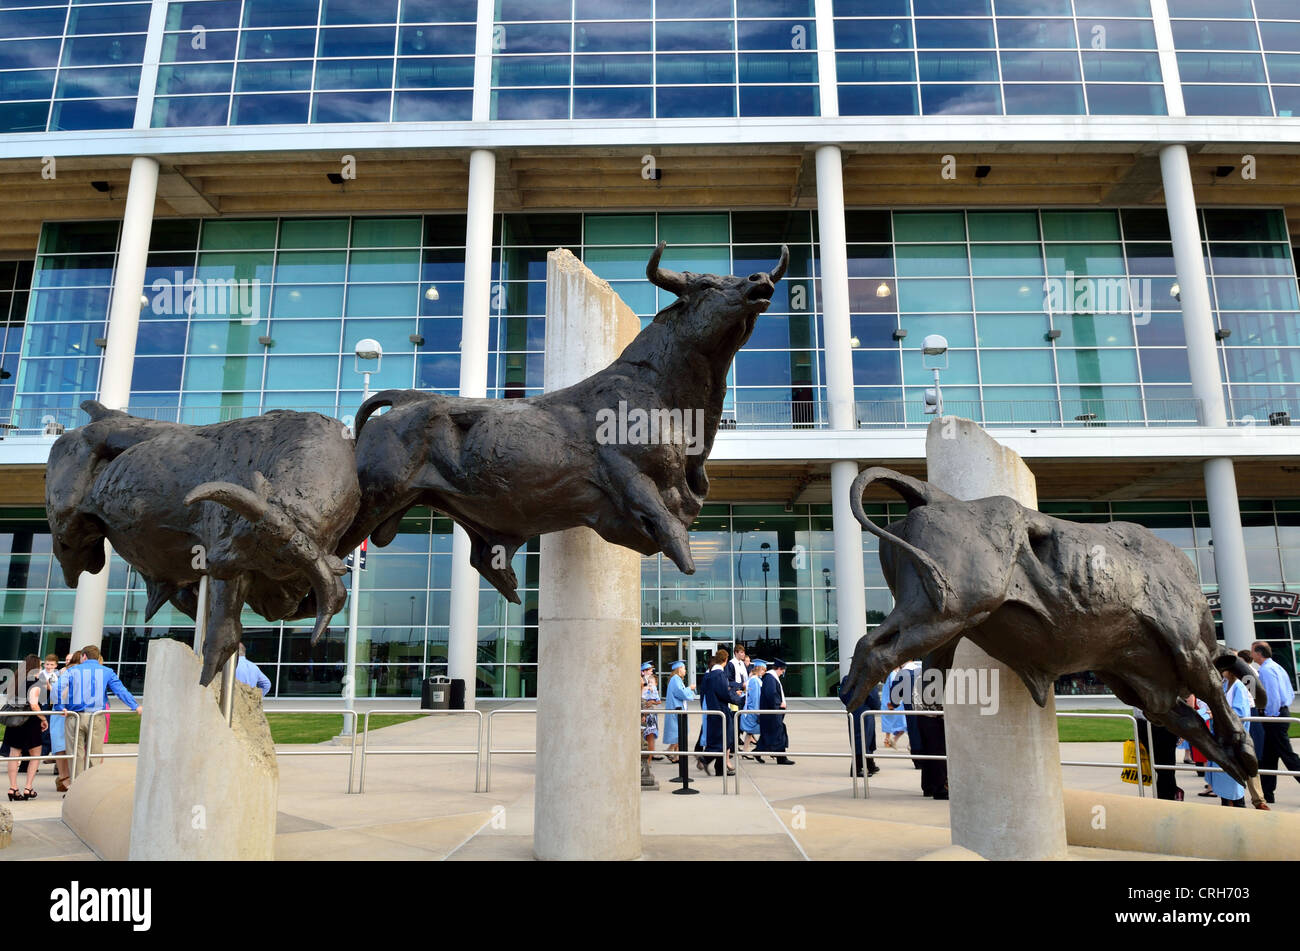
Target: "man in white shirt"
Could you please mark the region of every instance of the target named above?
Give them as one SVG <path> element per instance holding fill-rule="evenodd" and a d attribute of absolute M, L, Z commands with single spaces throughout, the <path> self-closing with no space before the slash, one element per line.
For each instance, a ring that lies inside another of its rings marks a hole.
<path fill-rule="evenodd" d="M 1259 667 L 1259 680 L 1267 694 L 1267 704 L 1263 715 L 1271 717 L 1286 717 L 1290 715 L 1289 708 L 1295 693 L 1290 674 L 1272 658 L 1271 644 L 1257 640 L 1252 646 L 1252 652 Z M 1300 773 L 1300 758 L 1292 749 L 1289 734 L 1289 722 L 1265 722 L 1264 726 L 1264 742 L 1262 750 L 1257 751 L 1260 769 L 1277 769 L 1279 758 L 1288 770 Z M 1261 775 L 1260 780 L 1266 802 L 1274 804 L 1277 775 Z M 1300 775 L 1294 777 L 1300 783 Z"/>

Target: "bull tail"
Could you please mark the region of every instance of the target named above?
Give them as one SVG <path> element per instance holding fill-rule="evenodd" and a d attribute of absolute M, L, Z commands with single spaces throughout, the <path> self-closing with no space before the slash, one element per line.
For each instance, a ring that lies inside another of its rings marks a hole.
<path fill-rule="evenodd" d="M 862 504 L 863 494 L 869 485 L 879 482 L 894 490 L 908 505 L 909 511 L 934 502 L 955 501 L 950 496 L 930 484 L 882 467 L 872 467 L 861 472 L 853 482 L 850 492 L 850 503 L 854 515 L 864 529 L 900 551 L 915 567 L 924 589 L 935 609 L 944 612 L 950 588 L 939 567 L 930 556 L 903 539 L 884 530 L 867 516 Z"/>
<path fill-rule="evenodd" d="M 359 439 L 363 425 L 378 410 L 385 407 L 399 406 L 427 395 L 413 390 L 390 389 L 375 394 L 363 402 L 355 417 L 354 426 L 354 435 Z"/>
<path fill-rule="evenodd" d="M 348 571 L 338 557 L 322 550 L 277 504 L 269 499 L 270 485 L 259 471 L 253 473 L 253 490 L 230 482 L 209 482 L 196 487 L 187 494 L 184 501 L 188 506 L 200 501 L 211 501 L 235 511 L 266 536 L 268 542 L 289 549 L 296 558 L 299 568 L 307 578 L 314 593 L 317 613 L 312 639 L 314 644 L 327 628 L 329 620 L 343 605 L 347 596 L 338 578 Z"/>

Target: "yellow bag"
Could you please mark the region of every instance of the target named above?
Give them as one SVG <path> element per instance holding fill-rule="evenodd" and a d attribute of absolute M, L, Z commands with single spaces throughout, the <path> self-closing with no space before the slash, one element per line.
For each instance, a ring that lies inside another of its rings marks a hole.
<path fill-rule="evenodd" d="M 1136 784 L 1138 780 L 1137 771 L 1137 759 L 1135 755 L 1135 744 L 1133 740 L 1128 740 L 1124 742 L 1123 753 L 1123 763 L 1134 765 L 1121 770 L 1121 780 L 1126 783 Z M 1152 782 L 1152 772 L 1147 747 L 1141 746 L 1141 755 L 1142 784 L 1149 787 Z"/>

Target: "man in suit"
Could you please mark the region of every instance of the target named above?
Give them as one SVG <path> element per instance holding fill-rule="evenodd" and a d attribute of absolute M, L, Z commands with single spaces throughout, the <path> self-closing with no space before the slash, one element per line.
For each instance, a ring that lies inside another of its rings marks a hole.
<path fill-rule="evenodd" d="M 780 713 L 760 716 L 760 738 L 755 751 L 776 753 L 776 763 L 780 765 L 793 765 L 794 761 L 783 755 L 788 747 L 788 735 L 784 722 L 784 714 Z M 783 687 L 781 683 L 786 667 L 782 660 L 776 659 L 764 676 L 760 704 L 760 710 L 786 710 L 786 702 Z"/>
<path fill-rule="evenodd" d="M 873 716 L 863 716 L 867 711 L 880 709 L 881 696 L 880 687 L 876 686 L 871 689 L 861 705 L 849 711 L 851 718 L 850 731 L 854 746 L 854 765 L 852 769 L 858 777 L 862 777 L 864 769 L 864 744 L 863 729 L 865 723 L 865 764 L 868 777 L 880 772 L 871 755 L 876 749 L 875 720 Z M 852 699 L 852 695 L 848 688 L 848 676 L 841 680 L 837 690 L 839 699 L 847 708 Z"/>
<path fill-rule="evenodd" d="M 735 774 L 729 757 L 735 745 L 734 721 L 728 706 L 735 702 L 735 693 L 726 671 L 727 653 L 721 649 L 714 655 L 711 668 L 699 682 L 698 687 L 704 709 L 722 711 L 726 723 L 719 723 L 719 717 L 710 715 L 704 717 L 704 751 L 714 753 L 725 753 L 722 757 L 713 756 L 703 758 L 705 772 L 712 766 L 716 767 L 716 775 L 723 775 L 724 761 L 727 775 Z"/>

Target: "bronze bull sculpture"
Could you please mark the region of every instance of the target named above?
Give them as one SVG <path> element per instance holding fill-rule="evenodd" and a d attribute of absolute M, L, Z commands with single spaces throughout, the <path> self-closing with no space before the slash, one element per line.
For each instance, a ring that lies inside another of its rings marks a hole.
<path fill-rule="evenodd" d="M 50 451 L 46 479 L 46 506 L 56 555 L 68 585 L 75 587 L 82 571 L 96 573 L 104 568 L 104 539 L 143 576 L 147 588 L 146 621 L 166 602 L 195 619 L 200 576 L 209 575 L 208 618 L 201 682 L 207 685 L 238 647 L 242 633 L 240 614 L 245 603 L 269 621 L 315 617 L 314 642 L 345 603 L 346 592 L 339 577 L 347 571 L 333 551 L 357 511 L 359 495 L 352 445 L 340 423 L 318 414 L 282 411 L 202 427 L 138 418 L 88 400 L 81 405 L 92 421 L 59 437 Z"/>
<path fill-rule="evenodd" d="M 1043 707 L 1058 675 L 1092 670 L 1122 702 L 1142 709 L 1148 719 L 1187 740 L 1242 784 L 1259 770 L 1250 737 L 1225 699 L 1215 662 L 1231 663 L 1232 654 L 1217 643 L 1211 613 L 1192 565 L 1181 551 L 1142 526 L 1129 523 L 1081 524 L 1047 516 L 1003 496 L 961 502 L 928 483 L 882 468 L 870 468 L 859 474 L 851 489 L 851 509 L 865 529 L 880 538 L 880 561 L 896 605 L 880 626 L 867 633 L 856 646 L 849 675 L 854 707 L 899 663 L 927 655 L 950 656 L 963 635 L 1016 672 L 1039 705 Z M 889 486 L 907 502 L 909 515 L 882 527 L 869 520 L 862 506 L 862 492 L 875 481 Z M 1214 734 L 1182 698 L 1191 692 L 1211 706 Z"/>
<path fill-rule="evenodd" d="M 361 488 L 361 508 L 338 551 L 348 551 L 368 536 L 381 548 L 393 540 L 403 515 L 413 506 L 426 505 L 453 518 L 471 539 L 471 564 L 508 599 L 518 604 L 517 579 L 509 561 L 530 536 L 586 525 L 608 541 L 647 555 L 663 551 L 686 575 L 695 572 L 687 533 L 709 490 L 704 466 L 720 424 L 729 367 L 768 305 L 789 261 L 786 247 L 773 271 L 743 278 L 673 272 L 658 266 L 665 246 L 661 242 L 648 261 L 647 278 L 657 286 L 675 293 L 679 299 L 656 315 L 611 365 L 575 385 L 535 397 L 511 400 L 457 398 L 410 390 L 384 390 L 364 402 L 356 416 L 356 456 Z M 611 414 L 639 414 L 661 423 L 659 439 L 610 438 Z"/>

